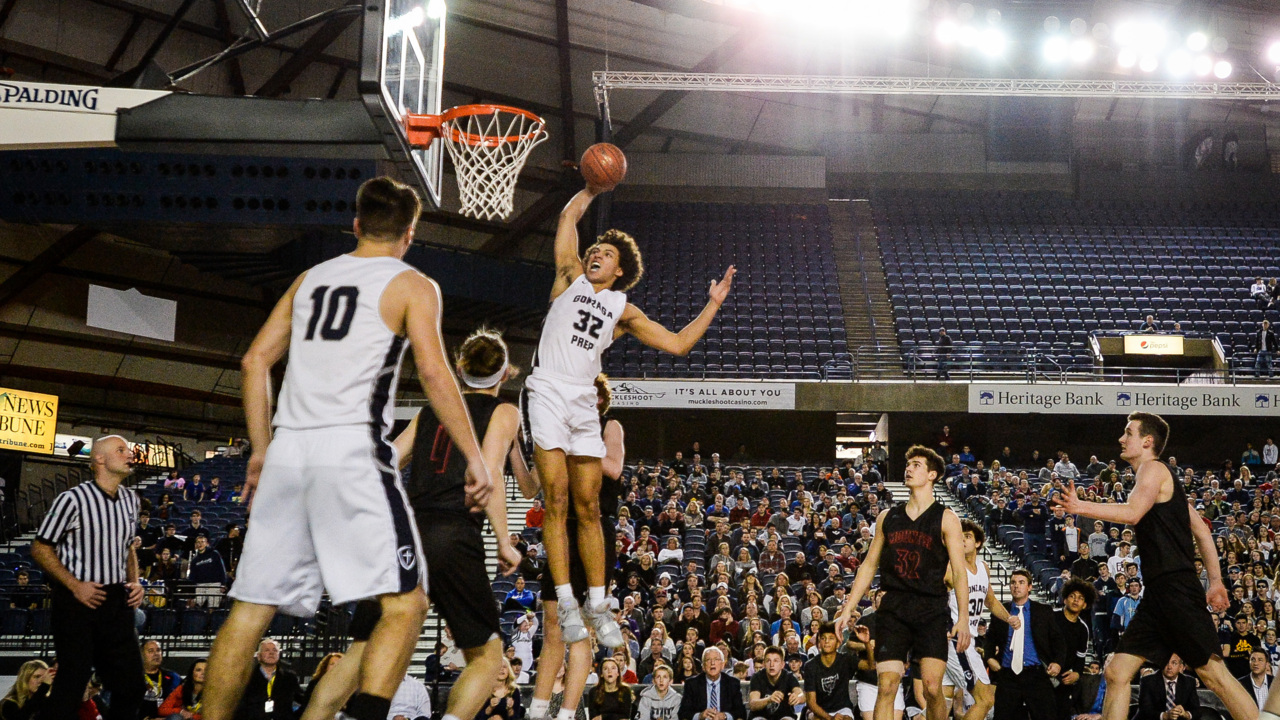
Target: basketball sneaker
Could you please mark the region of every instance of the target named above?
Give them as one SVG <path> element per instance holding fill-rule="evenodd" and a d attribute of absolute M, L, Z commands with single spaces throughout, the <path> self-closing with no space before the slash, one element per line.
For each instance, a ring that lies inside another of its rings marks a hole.
<path fill-rule="evenodd" d="M 613 607 L 610 600 L 605 600 L 595 607 L 588 606 L 584 611 L 596 632 L 598 642 L 605 647 L 611 649 L 621 646 L 624 642 L 620 627 L 612 616 Z"/>
<path fill-rule="evenodd" d="M 558 603 L 557 616 L 561 629 L 563 641 L 567 644 L 577 643 L 587 639 L 590 636 L 583 623 L 580 608 L 575 600 L 568 603 L 562 601 Z"/>

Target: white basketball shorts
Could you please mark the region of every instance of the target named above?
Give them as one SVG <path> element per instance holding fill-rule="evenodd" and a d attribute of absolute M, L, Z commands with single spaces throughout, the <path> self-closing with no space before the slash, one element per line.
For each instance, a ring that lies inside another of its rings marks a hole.
<path fill-rule="evenodd" d="M 522 402 L 522 416 L 526 431 L 536 446 L 546 450 L 559 449 L 572 456 L 604 458 L 605 451 L 597 405 L 597 394 L 593 383 L 582 384 L 534 373 L 526 379 Z"/>
<path fill-rule="evenodd" d="M 970 674 L 975 682 L 987 685 L 991 684 L 987 668 L 976 647 L 976 643 L 971 640 L 969 647 L 965 650 L 963 663 L 956 651 L 954 641 L 949 640 L 946 673 L 944 677 L 944 685 L 968 688 Z M 966 674 L 966 664 L 969 670 Z"/>
<path fill-rule="evenodd" d="M 305 617 L 315 614 L 322 594 L 326 589 L 335 605 L 381 595 L 408 592 L 425 583 L 425 569 L 419 537 L 396 467 L 397 457 L 393 447 L 380 438 L 374 439 L 369 426 L 348 426 L 304 431 L 278 430 L 267 450 L 265 465 L 253 501 L 244 550 L 230 594 L 236 600 L 279 607 L 281 613 Z"/>
<path fill-rule="evenodd" d="M 860 681 L 855 681 L 858 704 L 860 712 L 871 712 L 875 705 L 878 695 L 878 689 L 877 684 Z M 903 688 L 900 683 L 894 702 L 894 710 L 901 711 L 905 709 L 905 698 Z"/>

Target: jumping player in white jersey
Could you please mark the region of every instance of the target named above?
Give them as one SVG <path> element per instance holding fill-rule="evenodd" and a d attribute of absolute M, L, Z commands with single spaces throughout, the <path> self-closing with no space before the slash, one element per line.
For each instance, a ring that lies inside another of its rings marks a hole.
<path fill-rule="evenodd" d="M 277 611 L 297 616 L 313 615 L 325 590 L 335 605 L 377 597 L 382 611 L 361 661 L 359 689 L 346 705 L 345 717 L 361 720 L 384 720 L 411 658 L 427 609 L 421 544 L 397 469 L 396 451 L 386 436 L 394 419 L 394 395 L 406 343 L 412 346 L 419 377 L 436 415 L 466 462 L 466 499 L 476 507 L 485 505 L 492 487 L 476 435 L 443 347 L 440 326 L 442 300 L 437 284 L 401 260 L 412 241 L 421 206 L 415 191 L 387 177 L 367 181 L 359 190 L 354 231 L 359 243 L 353 252 L 319 264 L 298 278 L 273 310 L 243 359 L 244 406 L 253 451 L 246 474 L 245 494 L 251 498 L 253 520 L 230 594 L 236 601 L 211 650 L 201 715 L 209 720 L 230 720 L 254 666 L 253 651 Z M 274 421 L 270 409 L 270 370 L 288 351 L 289 359 Z M 252 714 L 273 713 L 272 700 Z"/>
<path fill-rule="evenodd" d="M 604 539 L 600 527 L 599 493 L 605 452 L 593 383 L 601 368 L 601 355 L 617 337 L 628 332 L 650 347 L 685 356 L 705 333 L 728 294 L 736 268 L 730 267 L 720 281 L 710 283 L 708 303 L 697 317 L 676 334 L 651 319 L 627 301 L 625 293 L 639 281 L 644 269 L 639 249 L 632 238 L 619 230 L 608 230 L 580 257 L 577 224 L 601 189 L 589 187 L 572 198 L 560 215 L 555 243 L 556 273 L 549 310 L 525 390 L 524 411 L 534 448 L 535 463 L 545 493 L 544 543 L 558 602 L 558 615 L 565 643 L 579 643 L 588 637 L 571 585 L 566 520 L 571 496 L 578 520 L 577 543 L 588 584 L 586 611 L 601 644 L 613 648 L 624 641 L 606 600 Z"/>
<path fill-rule="evenodd" d="M 994 687 L 991 683 L 987 669 L 974 642 L 963 653 L 957 653 L 955 641 L 950 640 L 943 692 L 948 695 L 953 705 L 964 703 L 966 691 L 972 696 L 974 702 L 964 713 L 963 720 L 983 720 L 994 704 Z M 977 639 L 983 606 L 990 610 L 993 616 L 1009 623 L 1015 629 L 1020 626 L 1020 619 L 1009 616 L 1007 609 L 997 598 L 991 585 L 989 571 L 985 562 L 977 559 L 977 553 L 984 543 L 985 534 L 981 527 L 969 520 L 962 520 L 961 525 L 968 586 L 970 636 Z M 949 588 L 948 600 L 952 623 L 957 622 L 959 615 L 955 590 L 951 587 L 954 574 L 949 572 L 946 581 Z"/>

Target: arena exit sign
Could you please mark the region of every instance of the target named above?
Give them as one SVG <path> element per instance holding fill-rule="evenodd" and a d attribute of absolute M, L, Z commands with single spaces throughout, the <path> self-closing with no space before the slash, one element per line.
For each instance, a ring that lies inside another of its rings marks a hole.
<path fill-rule="evenodd" d="M 1124 340 L 1125 355 L 1184 355 L 1183 337 L 1170 335 L 1125 335 Z"/>

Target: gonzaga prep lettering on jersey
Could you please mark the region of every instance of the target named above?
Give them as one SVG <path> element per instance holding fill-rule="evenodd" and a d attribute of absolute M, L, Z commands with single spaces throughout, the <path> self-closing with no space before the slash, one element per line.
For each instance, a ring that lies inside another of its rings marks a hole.
<path fill-rule="evenodd" d="M 343 255 L 309 269 L 294 298 L 290 347 L 283 386 L 273 423 L 276 428 L 299 430 L 377 423 L 385 430 L 394 422 L 394 398 L 402 358 L 408 345 L 405 337 L 395 335 L 384 323 L 380 310 L 380 298 L 390 280 L 413 267 L 397 259 L 385 257 L 365 258 Z"/>
<path fill-rule="evenodd" d="M 532 372 L 582 383 L 591 383 L 600 371 L 602 354 L 613 342 L 615 328 L 626 306 L 626 293 L 607 289 L 597 292 L 583 273 L 552 302 L 545 320 Z"/>
<path fill-rule="evenodd" d="M 969 609 L 968 617 L 971 634 L 977 638 L 978 628 L 990 585 L 989 573 L 986 564 L 979 559 L 977 563 L 978 571 L 974 573 L 966 569 L 968 587 Z M 959 615 L 955 591 L 951 590 L 948 595 L 948 602 L 952 624 L 958 621 Z"/>

